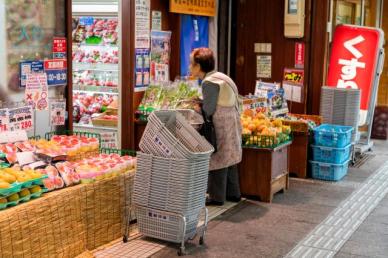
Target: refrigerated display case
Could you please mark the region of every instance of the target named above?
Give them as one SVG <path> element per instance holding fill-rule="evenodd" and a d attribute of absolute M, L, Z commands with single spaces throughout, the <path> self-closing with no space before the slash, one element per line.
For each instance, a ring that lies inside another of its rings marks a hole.
<path fill-rule="evenodd" d="M 119 144 L 118 130 L 119 112 L 119 99 L 120 95 L 119 84 L 119 36 L 118 1 L 93 1 L 86 4 L 82 1 L 73 1 L 72 35 L 73 97 L 73 126 L 74 130 L 95 132 L 101 134 L 103 139 L 103 147 L 116 148 Z M 104 135 L 111 139 L 115 138 L 116 140 L 104 142 Z"/>

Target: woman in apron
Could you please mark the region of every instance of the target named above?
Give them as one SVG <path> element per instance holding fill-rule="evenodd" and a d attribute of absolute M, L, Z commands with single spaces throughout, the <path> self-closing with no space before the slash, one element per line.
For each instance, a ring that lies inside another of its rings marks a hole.
<path fill-rule="evenodd" d="M 207 205 L 223 205 L 226 200 L 236 202 L 240 201 L 240 197 L 239 178 L 237 169 L 237 165 L 241 160 L 242 156 L 241 139 L 242 130 L 240 120 L 238 94 L 238 90 L 233 80 L 226 75 L 222 73 L 214 71 L 215 63 L 213 52 L 207 48 L 197 48 L 191 53 L 190 60 L 190 71 L 193 76 L 199 78 L 202 82 L 203 103 L 202 108 L 205 116 L 212 117 L 216 135 L 217 143 L 217 151 L 211 156 L 209 172 L 208 187 L 208 191 L 209 197 L 206 201 Z"/>

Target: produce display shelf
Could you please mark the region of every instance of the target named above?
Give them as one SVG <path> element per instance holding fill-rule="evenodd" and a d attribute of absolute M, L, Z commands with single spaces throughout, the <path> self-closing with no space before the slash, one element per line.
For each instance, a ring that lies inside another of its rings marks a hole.
<path fill-rule="evenodd" d="M 106 130 L 116 131 L 119 129 L 116 127 L 103 126 L 87 125 L 77 124 L 73 124 L 74 127 L 89 129 Z"/>
<path fill-rule="evenodd" d="M 108 64 L 98 63 L 94 64 L 88 63 L 83 63 L 73 62 L 73 70 L 78 70 L 101 71 L 105 71 L 118 72 L 119 70 L 118 68 L 118 64 Z"/>
<path fill-rule="evenodd" d="M 118 95 L 117 87 L 113 87 L 95 86 L 90 86 L 91 87 L 101 88 L 102 89 L 88 88 L 89 86 L 88 86 L 83 86 L 79 88 L 84 88 L 82 89 L 78 89 L 80 90 L 74 89 L 73 92 L 80 93 L 84 93 L 91 94 L 89 93 L 98 94 L 114 95 Z M 104 90 L 108 88 L 110 90 Z M 111 91 L 114 90 L 116 91 Z"/>

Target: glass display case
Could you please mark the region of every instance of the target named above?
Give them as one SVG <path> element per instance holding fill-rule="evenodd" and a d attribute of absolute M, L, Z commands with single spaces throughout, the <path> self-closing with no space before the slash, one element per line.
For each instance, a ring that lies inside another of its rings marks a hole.
<path fill-rule="evenodd" d="M 73 88 L 73 126 L 75 130 L 90 131 L 103 135 L 108 134 L 118 140 L 119 102 L 119 56 L 118 37 L 119 33 L 118 18 L 118 1 L 111 1 L 105 7 L 103 1 L 94 1 L 93 4 L 83 5 L 82 1 L 73 1 L 72 40 Z"/>

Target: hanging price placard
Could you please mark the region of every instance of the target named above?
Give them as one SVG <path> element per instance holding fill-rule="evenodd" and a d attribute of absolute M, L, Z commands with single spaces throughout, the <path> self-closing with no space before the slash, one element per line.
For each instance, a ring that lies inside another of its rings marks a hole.
<path fill-rule="evenodd" d="M 0 132 L 4 132 L 9 130 L 9 120 L 8 109 L 0 109 Z"/>
<path fill-rule="evenodd" d="M 65 125 L 65 119 L 66 105 L 65 101 L 51 101 L 50 104 L 50 125 L 52 126 L 56 126 Z"/>
<path fill-rule="evenodd" d="M 10 131 L 23 130 L 29 130 L 33 129 L 34 124 L 33 123 L 33 111 L 32 106 L 23 106 L 25 107 L 21 107 L 9 109 L 9 125 Z"/>

